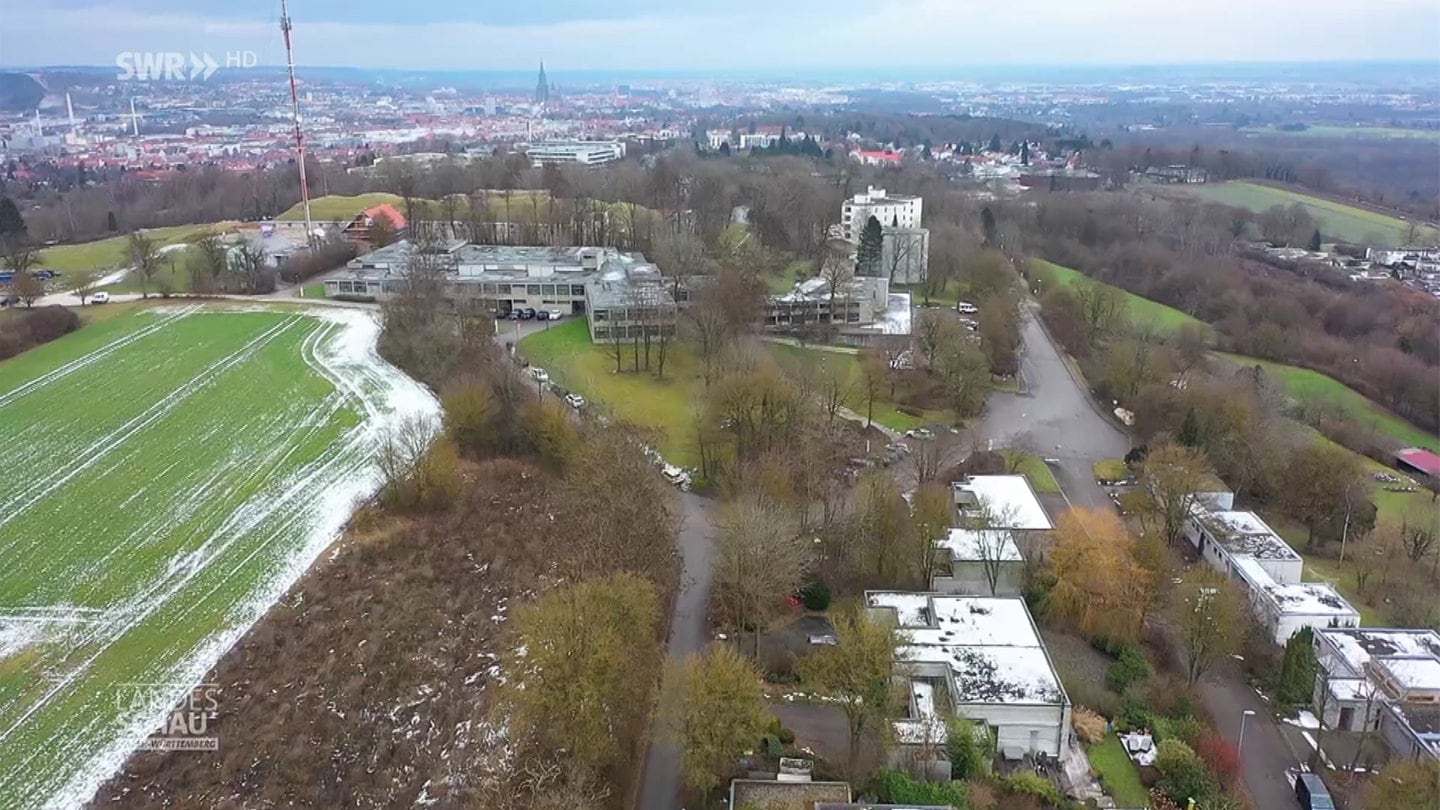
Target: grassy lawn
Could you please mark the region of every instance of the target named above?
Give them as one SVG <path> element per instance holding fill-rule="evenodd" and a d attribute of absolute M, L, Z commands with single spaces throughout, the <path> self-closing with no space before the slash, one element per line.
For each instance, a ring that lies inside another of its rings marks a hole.
<path fill-rule="evenodd" d="M 321 283 L 307 284 L 302 287 L 300 293 L 300 297 L 304 298 L 321 299 L 325 298 L 324 285 L 322 281 Z"/>
<path fill-rule="evenodd" d="M 40 263 L 42 267 L 65 273 L 123 267 L 128 263 L 126 256 L 126 236 L 118 236 L 101 240 L 73 245 L 63 245 L 44 248 Z M 214 224 L 192 225 L 147 229 L 143 232 L 152 238 L 161 247 L 189 241 L 209 231 L 222 232 L 233 230 L 234 223 L 223 222 Z"/>
<path fill-rule="evenodd" d="M 1100 773 L 1105 791 L 1114 799 L 1117 806 L 1128 808 L 1140 808 L 1149 806 L 1148 792 L 1141 781 L 1138 770 L 1127 755 L 1117 736 L 1109 733 L 1104 741 L 1089 748 L 1087 752 L 1092 767 Z"/>
<path fill-rule="evenodd" d="M 354 196 L 334 195 L 323 196 L 311 199 L 311 218 L 315 221 L 349 221 L 364 210 L 375 205 L 388 203 L 397 206 L 397 210 L 401 210 L 402 199 L 398 195 L 382 192 L 373 192 Z M 278 216 L 277 220 L 296 221 L 304 219 L 303 205 L 298 203 Z"/>
<path fill-rule="evenodd" d="M 1161 333 L 1173 334 L 1186 325 L 1195 326 L 1209 332 L 1210 328 L 1207 324 L 1179 310 L 1120 289 L 1126 303 L 1126 315 L 1133 323 L 1150 326 Z M 1042 260 L 1032 259 L 1031 263 L 1042 268 L 1042 275 L 1046 270 L 1057 282 L 1073 287 L 1080 279 L 1089 279 L 1085 275 L 1075 270 Z"/>
<path fill-rule="evenodd" d="M 657 379 L 653 372 L 629 373 L 631 354 L 626 350 L 624 357 L 626 373 L 616 374 L 614 354 L 609 346 L 591 344 L 585 318 L 575 318 L 525 337 L 520 344 L 519 353 L 535 365 L 546 369 L 553 380 L 563 387 L 577 391 L 588 400 L 601 405 L 622 420 L 661 432 L 659 448 L 667 460 L 686 467 L 698 466 L 699 458 L 692 442 L 696 414 L 703 387 L 701 369 L 693 353 L 683 343 L 673 342 L 668 347 L 664 379 Z"/>
<path fill-rule="evenodd" d="M 775 357 L 784 365 L 827 366 L 839 365 L 848 369 L 851 391 L 845 402 L 846 406 L 862 416 L 866 415 L 867 409 L 863 387 L 859 382 L 862 374 L 858 354 L 828 351 L 820 348 L 773 343 L 769 346 Z M 901 432 L 922 426 L 949 425 L 956 421 L 951 410 L 923 410 L 916 416 L 899 411 L 900 404 L 885 397 L 888 391 L 883 391 L 874 403 L 873 418 L 875 423 Z"/>
<path fill-rule="evenodd" d="M 195 305 L 126 308 L 110 304 L 97 308 L 111 317 L 0 364 L 0 560 L 0 728 L 0 794 L 8 807 L 79 806 L 111 766 L 112 745 L 148 731 L 332 541 L 357 502 L 373 490 L 373 441 L 361 420 L 412 394 L 427 403 L 418 386 L 349 349 L 374 335 L 370 317 Z"/>
<path fill-rule="evenodd" d="M 1122 480 L 1129 476 L 1129 470 L 1123 459 L 1103 459 L 1092 464 L 1093 471 L 1097 481 L 1117 481 Z"/>
<path fill-rule="evenodd" d="M 1223 353 L 1215 354 L 1242 367 L 1259 365 L 1282 385 L 1290 397 L 1303 403 L 1320 402 L 1345 413 L 1353 421 L 1368 425 L 1393 438 L 1403 446 L 1419 446 L 1440 452 L 1440 438 L 1414 425 L 1328 375 L 1311 370 L 1246 356 Z"/>
<path fill-rule="evenodd" d="M 1034 490 L 1038 493 L 1049 494 L 1060 494 L 1061 489 L 1050 468 L 1039 456 L 1024 456 L 1017 467 L 1018 472 L 1026 477 Z M 1011 459 L 1011 453 L 1001 451 L 1009 463 Z"/>
<path fill-rule="evenodd" d="M 1409 225 L 1398 218 L 1315 196 L 1245 181 L 1232 181 L 1227 183 L 1187 185 L 1181 191 L 1207 200 L 1242 207 L 1259 213 L 1275 205 L 1301 204 L 1308 210 L 1325 237 L 1363 243 L 1374 241 L 1384 245 L 1398 245 L 1404 241 Z M 1423 243 L 1435 242 L 1437 238 L 1436 230 L 1427 226 L 1420 228 L 1416 241 Z"/>

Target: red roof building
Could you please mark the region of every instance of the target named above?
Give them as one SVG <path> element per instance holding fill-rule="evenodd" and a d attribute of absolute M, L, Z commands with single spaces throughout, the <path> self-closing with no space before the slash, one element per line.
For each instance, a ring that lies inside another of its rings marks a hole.
<path fill-rule="evenodd" d="M 345 238 L 369 249 L 381 246 L 376 244 L 372 236 L 372 229 L 377 218 L 388 219 L 390 233 L 389 242 L 405 238 L 408 225 L 406 218 L 392 204 L 384 203 L 366 209 L 354 218 L 343 230 Z"/>
<path fill-rule="evenodd" d="M 1396 458 L 1402 469 L 1440 479 L 1440 456 L 1433 452 L 1422 448 L 1407 448 L 1396 453 Z"/>

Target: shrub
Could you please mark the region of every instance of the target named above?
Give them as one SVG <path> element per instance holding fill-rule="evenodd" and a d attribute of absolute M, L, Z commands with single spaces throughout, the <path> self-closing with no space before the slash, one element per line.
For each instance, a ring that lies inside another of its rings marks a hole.
<path fill-rule="evenodd" d="M 1103 741 L 1106 735 L 1106 719 L 1099 714 L 1083 706 L 1077 706 L 1072 713 L 1072 723 L 1079 737 L 1086 743 L 1095 744 Z"/>
<path fill-rule="evenodd" d="M 799 595 L 805 608 L 812 611 L 825 611 L 831 603 L 831 592 L 828 586 L 823 581 L 815 580 L 805 585 L 801 590 Z"/>
<path fill-rule="evenodd" d="M 916 418 L 924 418 L 924 410 L 905 405 L 897 405 L 896 410 L 901 413 Z"/>
<path fill-rule="evenodd" d="M 886 769 L 877 774 L 878 791 L 884 801 L 897 804 L 906 804 L 950 806 L 959 810 L 968 810 L 970 803 L 965 783 L 961 782 L 939 783 L 920 782 L 903 771 L 892 769 Z"/>
<path fill-rule="evenodd" d="M 787 727 L 782 726 L 776 735 L 782 745 L 788 746 L 794 744 L 796 736 L 793 730 Z"/>
<path fill-rule="evenodd" d="M 1133 684 L 1145 681 L 1152 673 L 1151 666 L 1138 646 L 1133 644 L 1124 644 L 1120 649 L 1116 659 L 1109 668 L 1106 676 L 1107 684 L 1112 690 L 1124 694 Z"/>
<path fill-rule="evenodd" d="M 1113 721 L 1118 731 L 1130 731 L 1156 728 L 1156 720 L 1147 703 L 1133 695 L 1126 695 L 1122 701 L 1120 711 Z"/>
<path fill-rule="evenodd" d="M 1194 810 L 1245 810 L 1245 804 L 1238 798 L 1223 794 L 1213 794 L 1198 801 Z"/>
<path fill-rule="evenodd" d="M 1218 781 L 1221 786 L 1227 789 L 1235 784 L 1240 774 L 1241 764 L 1236 746 L 1214 731 L 1204 731 L 1196 742 L 1195 751 Z"/>
<path fill-rule="evenodd" d="M 770 758 L 777 759 L 783 755 L 783 748 L 780 740 L 778 736 L 771 734 L 767 734 L 761 739 L 762 747 Z"/>
<path fill-rule="evenodd" d="M 48 306 L 33 309 L 15 310 L 0 319 L 0 359 L 5 359 L 58 338 L 79 328 L 81 324 L 79 316 L 69 309 L 58 306 Z M 0 298 L 6 292 L 0 288 Z"/>
<path fill-rule="evenodd" d="M 1064 797 L 1056 786 L 1046 778 L 1029 771 L 1019 771 L 1005 778 L 1002 783 L 1007 790 L 1014 794 L 1033 796 L 1040 799 L 1048 805 L 1059 805 L 1064 801 Z"/>
<path fill-rule="evenodd" d="M 1193 798 L 1198 801 L 1216 792 L 1216 784 L 1201 759 L 1190 746 L 1176 739 L 1168 739 L 1159 743 L 1155 765 L 1161 776 L 1158 787 L 1178 803 L 1184 803 Z"/>
<path fill-rule="evenodd" d="M 987 731 L 983 742 L 977 735 L 978 727 L 972 722 L 962 717 L 952 717 L 947 722 L 947 752 L 951 765 L 951 779 L 969 779 L 981 776 L 988 772 L 991 753 Z"/>
<path fill-rule="evenodd" d="M 1204 732 L 1204 727 L 1199 720 L 1192 716 L 1187 715 L 1179 717 L 1159 717 L 1154 720 L 1154 731 L 1157 742 L 1168 740 L 1177 740 L 1193 747 L 1199 740 Z"/>

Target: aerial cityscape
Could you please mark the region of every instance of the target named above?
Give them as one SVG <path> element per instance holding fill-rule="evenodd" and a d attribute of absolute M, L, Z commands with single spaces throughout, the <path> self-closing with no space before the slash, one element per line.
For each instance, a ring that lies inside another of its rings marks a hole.
<path fill-rule="evenodd" d="M 660 810 L 1431 809 L 1440 807 L 1440 74 L 1433 3 L 1216 5 L 1162 14 L 1130 1 L 992 9 L 933 0 L 651 7 L 625 0 L 475 9 L 422 0 L 398 8 L 310 0 L 0 3 L 0 808 L 391 807 Z"/>

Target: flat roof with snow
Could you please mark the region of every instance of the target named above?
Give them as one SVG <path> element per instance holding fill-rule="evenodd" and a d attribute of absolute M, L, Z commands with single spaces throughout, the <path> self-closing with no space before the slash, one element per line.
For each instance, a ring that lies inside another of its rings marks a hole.
<path fill-rule="evenodd" d="M 1017 597 L 983 597 L 901 592 L 866 592 L 866 605 L 872 609 L 893 609 L 905 639 L 896 651 L 897 658 L 907 663 L 943 665 L 947 670 L 951 696 L 956 704 L 1062 704 L 1067 702 L 1060 682 L 1023 600 Z"/>
<path fill-rule="evenodd" d="M 952 562 L 981 562 L 989 560 L 995 560 L 1003 562 L 1014 562 L 1023 561 L 1023 557 L 1010 531 L 1002 529 L 979 529 L 951 528 L 945 537 L 935 541 L 935 547 L 948 549 Z"/>
<path fill-rule="evenodd" d="M 1248 556 L 1234 556 L 1232 563 L 1249 583 L 1251 588 L 1265 597 L 1275 606 L 1280 615 L 1326 616 L 1354 618 L 1358 621 L 1359 613 L 1330 584 L 1313 582 L 1305 583 L 1283 584 L 1277 583 L 1258 561 Z"/>
<path fill-rule="evenodd" d="M 1246 555 L 1263 560 L 1301 560 L 1300 556 L 1272 529 L 1258 516 L 1248 511 L 1214 511 L 1202 510 L 1200 519 L 1221 544 L 1233 554 Z"/>
<path fill-rule="evenodd" d="M 1333 629 L 1315 629 L 1317 641 L 1323 639 L 1343 657 L 1348 668 L 1355 672 L 1362 672 L 1372 658 L 1424 656 L 1440 658 L 1440 634 L 1431 629 L 1369 628 Z"/>
<path fill-rule="evenodd" d="M 983 509 L 988 513 L 993 527 L 1021 530 L 1051 530 L 1053 526 L 1031 485 L 1024 475 L 974 475 L 952 484 L 956 504 L 964 514 L 971 515 Z"/>

